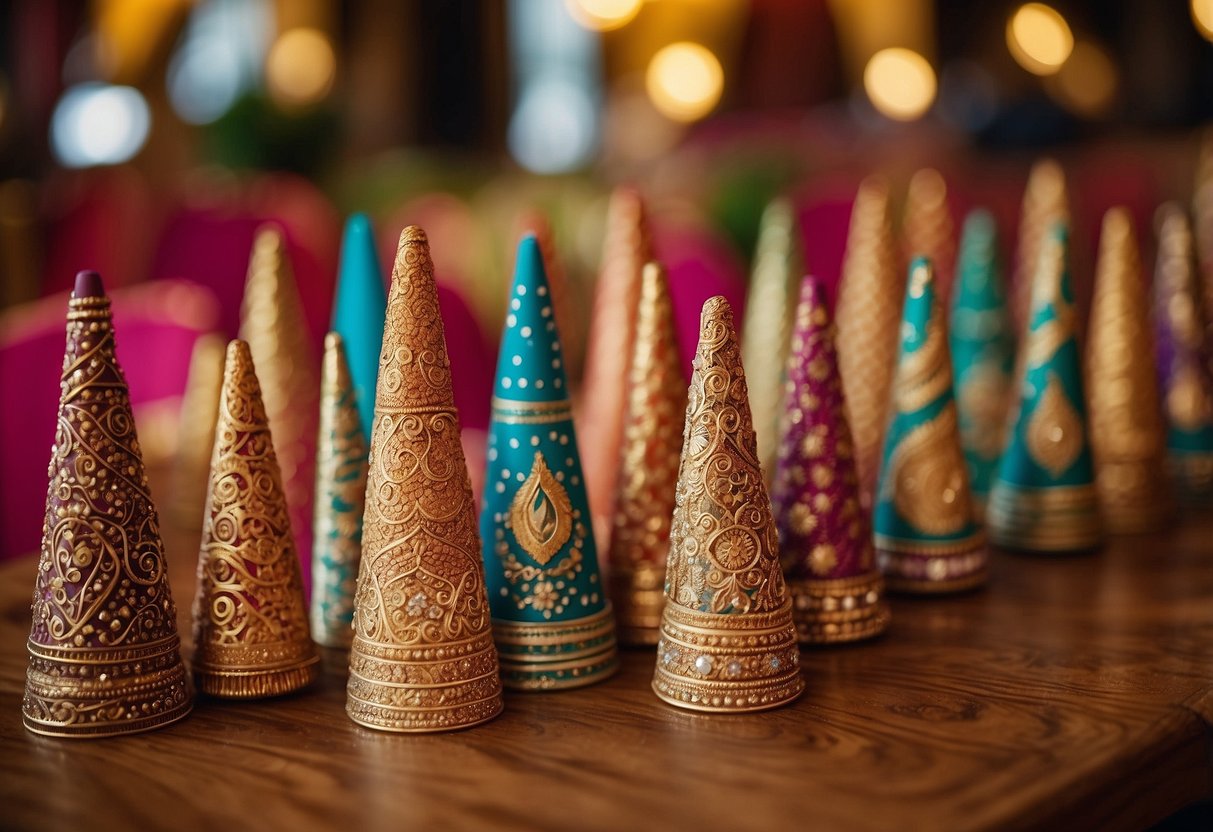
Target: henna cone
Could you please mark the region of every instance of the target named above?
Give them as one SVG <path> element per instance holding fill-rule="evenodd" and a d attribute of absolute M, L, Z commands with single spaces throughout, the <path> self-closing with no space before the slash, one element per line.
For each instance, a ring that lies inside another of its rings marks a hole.
<path fill-rule="evenodd" d="M 933 264 L 939 296 L 946 297 L 953 280 L 956 252 L 954 225 L 949 207 L 947 185 L 942 175 L 935 169 L 926 168 L 918 171 L 912 176 L 908 187 L 902 231 L 905 258 L 907 262 L 918 256 L 926 256 Z"/>
<path fill-rule="evenodd" d="M 884 596 L 884 581 L 875 563 L 870 516 L 860 504 L 852 445 L 837 367 L 834 330 L 821 281 L 809 276 L 803 281 L 793 334 L 785 404 L 784 431 L 772 492 L 772 504 L 778 530 L 781 558 L 793 605 L 793 615 L 801 644 L 818 644 L 852 641 L 874 636 L 886 630 L 890 615 Z"/>
<path fill-rule="evenodd" d="M 731 308 L 719 295 L 705 302 L 686 415 L 676 506 L 671 528 L 665 604 L 653 688 L 658 697 L 673 705 L 699 711 L 740 712 L 773 708 L 793 701 L 804 691 L 792 607 L 779 563 L 777 534 L 758 460 L 745 379 Z"/>
<path fill-rule="evenodd" d="M 191 355 L 186 388 L 182 401 L 178 450 L 174 466 L 171 508 L 175 522 L 186 529 L 199 530 L 207 493 L 210 456 L 214 441 L 214 433 L 222 385 L 226 343 L 221 335 L 212 332 L 196 339 Z"/>
<path fill-rule="evenodd" d="M 621 643 L 649 646 L 657 643 L 664 601 L 663 588 L 671 518 L 678 475 L 682 420 L 687 400 L 669 291 L 662 266 L 649 262 L 644 269 L 636 335 L 631 363 L 620 468 L 609 560 L 611 589 Z"/>
<path fill-rule="evenodd" d="M 228 346 L 198 567 L 198 587 L 194 605 L 194 676 L 200 691 L 219 697 L 247 699 L 285 694 L 313 683 L 319 676 L 318 656 L 310 636 L 299 563 L 272 439 L 249 346 L 238 339 Z"/>
<path fill-rule="evenodd" d="M 1158 385 L 1147 295 L 1142 278 L 1138 249 L 1129 212 L 1123 208 L 1112 208 L 1104 216 L 1087 348 L 1087 390 L 1091 439 L 1101 511 L 1109 533 L 1132 534 L 1158 530 L 1167 524 L 1175 511 L 1166 470 L 1165 431 L 1158 395 Z"/>
<path fill-rule="evenodd" d="M 364 451 L 372 432 L 374 417 L 375 391 L 387 301 L 371 222 L 365 214 L 355 213 L 348 218 L 342 240 L 340 262 L 333 310 L 332 331 L 341 336 L 349 380 L 353 391 Z"/>
<path fill-rule="evenodd" d="M 44 529 L 33 597 L 28 669 L 21 715 L 26 728 L 35 733 L 61 737 L 97 737 L 146 731 L 177 721 L 191 712 L 192 698 L 180 653 L 176 619 L 156 510 L 149 491 L 125 380 L 115 356 L 109 301 L 96 272 L 80 272 L 69 304 L 57 430 L 52 454 Z"/>
<path fill-rule="evenodd" d="M 1036 272 L 1038 268 L 1045 239 L 1056 222 L 1070 220 L 1065 175 L 1059 163 L 1052 159 L 1043 159 L 1033 164 L 1025 190 L 1018 233 L 1018 243 L 1012 292 L 1011 310 L 1013 322 L 1021 343 L 1026 338 L 1030 322 L 1029 315 Z"/>
<path fill-rule="evenodd" d="M 390 290 L 377 389 L 363 534 L 363 552 L 356 599 L 355 634 L 350 656 L 347 713 L 356 723 L 382 730 L 405 732 L 443 731 L 469 727 L 496 717 L 503 709 L 497 652 L 494 646 L 472 493 L 462 447 L 443 327 L 427 237 L 419 227 L 407 227 L 400 235 Z"/>

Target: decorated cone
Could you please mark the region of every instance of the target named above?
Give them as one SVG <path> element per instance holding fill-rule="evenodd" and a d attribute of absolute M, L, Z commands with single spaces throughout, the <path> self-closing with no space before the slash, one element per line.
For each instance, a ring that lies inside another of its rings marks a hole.
<path fill-rule="evenodd" d="M 356 723 L 382 730 L 405 732 L 443 731 L 467 727 L 492 719 L 502 711 L 501 685 L 481 561 L 473 498 L 462 446 L 436 284 L 426 234 L 418 227 L 407 227 L 400 236 L 390 292 L 377 391 L 363 531 L 363 550 L 356 601 L 355 634 L 350 656 L 347 713 Z"/>
<path fill-rule="evenodd" d="M 236 339 L 228 346 L 198 566 L 198 587 L 194 605 L 194 678 L 201 692 L 225 698 L 255 698 L 286 694 L 312 683 L 319 676 L 318 656 L 310 636 L 299 564 L 280 473 L 249 345 Z"/>
<path fill-rule="evenodd" d="M 546 274 L 548 278 L 554 317 L 562 339 L 567 365 L 582 367 L 586 345 L 584 328 L 574 324 L 572 309 L 571 286 L 556 247 L 552 228 L 547 216 L 540 212 L 534 211 L 524 216 L 521 223 L 521 234 L 534 234 L 540 249 Z"/>
<path fill-rule="evenodd" d="M 742 332 L 742 358 L 749 370 L 748 377 L 751 407 L 754 418 L 759 459 L 764 475 L 769 479 L 773 476 L 779 443 L 779 428 L 783 397 L 784 377 L 796 301 L 797 284 L 803 272 L 803 258 L 793 206 L 789 200 L 781 198 L 770 203 L 762 216 L 752 275 L 745 307 L 745 317 Z"/>
<path fill-rule="evenodd" d="M 1170 203 L 1160 209 L 1158 264 L 1154 281 L 1158 368 L 1168 426 L 1166 442 L 1169 467 L 1181 498 L 1195 505 L 1206 505 L 1213 496 L 1213 385 L 1208 352 L 1211 347 L 1203 340 L 1204 321 L 1198 293 L 1199 279 L 1193 253 L 1193 236 L 1187 217 L 1178 205 Z"/>
<path fill-rule="evenodd" d="M 1020 338 L 1025 337 L 1029 326 L 1029 315 L 1035 277 L 1045 239 L 1056 222 L 1069 220 L 1069 211 L 1065 173 L 1057 161 L 1045 158 L 1035 163 L 1030 172 L 1022 204 L 1014 278 L 1012 285 L 1013 295 L 1011 310 L 1016 332 Z"/>
<path fill-rule="evenodd" d="M 247 343 L 250 354 L 258 369 L 267 417 L 274 433 L 279 467 L 292 527 L 302 540 L 310 537 L 312 487 L 312 443 L 316 436 L 316 418 L 319 387 L 297 287 L 287 257 L 281 231 L 268 225 L 259 230 L 254 241 L 241 311 L 240 338 Z"/>
<path fill-rule="evenodd" d="M 621 187 L 613 191 L 608 208 L 602 262 L 592 313 L 578 418 L 586 441 L 581 451 L 585 462 L 586 483 L 596 543 L 605 550 L 608 545 L 615 487 L 618 477 L 629 364 L 634 339 L 643 265 L 653 259 L 644 205 L 639 192 L 631 188 Z"/>
<path fill-rule="evenodd" d="M 342 337 L 334 331 L 326 336 L 322 373 L 312 551 L 312 590 L 310 610 L 311 632 L 315 642 L 328 647 L 348 648 L 351 642 L 355 592 L 361 549 L 367 477 L 367 446 L 359 422 L 359 413 Z"/>
<path fill-rule="evenodd" d="M 1165 465 L 1165 432 L 1160 403 L 1147 295 L 1143 282 L 1137 245 L 1128 210 L 1114 207 L 1104 215 L 1087 347 L 1087 387 L 1091 448 L 1095 463 L 1096 485 L 1106 529 L 1113 533 L 1142 533 L 1161 529 L 1175 513 Z"/>
<path fill-rule="evenodd" d="M 192 698 L 180 653 L 176 619 L 156 510 L 150 494 L 123 373 L 116 360 L 109 302 L 96 272 L 80 272 L 69 305 L 57 429 L 49 468 L 50 478 L 42 542 L 33 598 L 27 677 L 21 716 L 27 729 L 35 733 L 63 737 L 97 737 L 145 731 L 177 721 L 191 712 Z"/>
<path fill-rule="evenodd" d="M 988 555 L 985 534 L 975 522 L 952 385 L 952 368 L 944 322 L 935 289 L 933 270 L 929 260 L 919 257 L 910 266 L 901 331 L 900 355 L 893 388 L 891 413 L 873 519 L 875 546 L 890 589 L 910 593 L 939 593 L 966 590 L 986 582 Z"/>
<path fill-rule="evenodd" d="M 539 247 L 534 237 L 526 236 L 519 246 L 509 311 L 503 335 L 493 399 L 486 480 L 480 526 L 494 630 L 506 687 L 537 690 L 579 687 L 604 679 L 618 668 L 614 618 L 600 574 L 569 401 L 562 351 Z"/>
<path fill-rule="evenodd" d="M 756 442 L 732 312 L 726 300 L 718 295 L 704 304 L 684 430 L 684 440 L 671 533 L 662 622 L 653 689 L 660 698 L 673 705 L 699 711 L 740 712 L 772 708 L 794 701 L 803 691 L 792 606 L 780 567 L 777 536 L 769 499 L 756 454 Z"/>
<path fill-rule="evenodd" d="M 1017 379 L 1019 399 L 1016 418 L 991 491 L 986 515 L 991 541 L 1004 548 L 1048 552 L 1080 551 L 1096 547 L 1100 543 L 1101 526 L 1092 460 L 1088 444 L 1081 366 L 1076 337 L 1077 317 L 1066 259 L 1068 238 L 1064 221 L 1053 226 L 1040 251 L 1040 264 L 1034 280 L 1030 331 L 1021 349 L 1023 372 Z"/>
<path fill-rule="evenodd" d="M 907 193 L 902 230 L 904 256 L 907 261 L 917 256 L 926 256 L 933 265 L 940 296 L 945 296 L 953 278 L 956 249 L 954 226 L 948 202 L 947 183 L 936 169 L 925 168 L 918 171 L 911 177 Z"/>
<path fill-rule="evenodd" d="M 998 258 L 997 234 L 993 216 L 980 209 L 967 216 L 963 229 L 957 277 L 954 287 L 949 334 L 960 435 L 968 469 L 970 488 L 976 510 L 982 515 L 991 484 L 996 474 L 1005 439 L 1007 412 L 1015 360 L 1015 339 L 1008 313 Z"/>
<path fill-rule="evenodd" d="M 364 449 L 370 438 L 374 419 L 375 391 L 387 303 L 381 269 L 376 251 L 374 233 L 369 219 L 365 214 L 355 213 L 347 219 L 342 244 L 333 315 L 332 329 L 342 340 L 359 423 L 361 427 Z M 326 342 L 326 357 L 330 349 Z"/>
<path fill-rule="evenodd" d="M 784 430 L 772 493 L 782 563 L 793 605 L 793 616 L 800 641 L 806 645 L 859 640 L 882 633 L 889 623 L 889 610 L 884 598 L 884 582 L 875 562 L 869 513 L 859 504 L 858 483 L 835 352 L 835 335 L 821 281 L 809 276 L 803 282 L 795 319 L 785 402 Z"/>
<path fill-rule="evenodd" d="M 682 422 L 687 400 L 670 297 L 663 268 L 651 262 L 644 269 L 637 327 L 630 370 L 621 459 L 609 556 L 611 591 L 621 643 L 648 646 L 657 643 L 664 601 L 663 585 L 678 472 Z"/>
<path fill-rule="evenodd" d="M 198 337 L 193 347 L 181 409 L 178 449 L 172 472 L 172 512 L 174 521 L 184 528 L 199 530 L 206 498 L 210 458 L 222 384 L 226 344 L 224 338 L 215 332 Z"/>
<path fill-rule="evenodd" d="M 869 178 L 861 184 L 853 206 L 842 273 L 836 304 L 837 347 L 839 368 L 855 450 L 855 461 L 860 481 L 860 500 L 865 507 L 870 506 L 879 466 L 881 445 L 887 419 L 892 378 L 897 359 L 897 328 L 900 321 L 903 286 L 895 263 L 889 214 L 888 184 L 877 178 Z"/>

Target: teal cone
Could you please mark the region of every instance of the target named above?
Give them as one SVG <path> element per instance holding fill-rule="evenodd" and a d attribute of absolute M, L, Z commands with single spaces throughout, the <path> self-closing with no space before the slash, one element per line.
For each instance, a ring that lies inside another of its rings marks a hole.
<path fill-rule="evenodd" d="M 890 590 L 918 593 L 935 593 L 967 590 L 986 581 L 988 555 L 984 533 L 975 521 L 952 384 L 952 368 L 942 311 L 937 299 L 933 266 L 927 258 L 917 257 L 910 266 L 901 327 L 900 352 L 893 383 L 890 420 L 886 433 L 873 517 L 873 529 L 877 553 Z"/>
<path fill-rule="evenodd" d="M 1068 232 L 1063 222 L 1052 226 L 1041 245 L 1040 259 L 1033 280 L 1028 334 L 1023 345 L 1022 375 L 1018 382 L 1018 413 L 990 493 L 986 517 L 992 542 L 1001 547 L 1032 551 L 1057 552 L 1088 550 L 1099 544 L 1101 528 L 1087 428 L 1080 354 L 1076 338 L 1077 315 L 1067 262 Z"/>
<path fill-rule="evenodd" d="M 979 510 L 984 504 L 997 471 L 1005 438 L 1006 412 L 1015 360 L 1015 343 L 998 257 L 997 229 L 992 215 L 986 210 L 974 210 L 965 220 L 961 241 L 956 284 L 953 295 L 949 337 L 961 438 L 975 504 Z"/>
<path fill-rule="evenodd" d="M 540 250 L 535 238 L 527 235 L 520 243 L 495 383 L 481 524 L 487 583 L 504 684 L 510 687 L 537 690 L 577 687 L 599 681 L 617 670 L 617 652 L 613 617 L 600 575 L 590 513 L 571 412 L 562 349 Z"/>
<path fill-rule="evenodd" d="M 364 441 L 369 443 L 374 420 L 375 392 L 387 303 L 386 291 L 376 251 L 373 230 L 369 219 L 364 213 L 354 213 L 347 221 L 342 242 L 332 327 L 343 339 Z"/>

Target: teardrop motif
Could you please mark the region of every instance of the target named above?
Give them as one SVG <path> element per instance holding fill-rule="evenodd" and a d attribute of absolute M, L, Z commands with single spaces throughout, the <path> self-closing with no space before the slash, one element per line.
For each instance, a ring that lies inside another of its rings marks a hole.
<path fill-rule="evenodd" d="M 1069 400 L 1056 373 L 1049 373 L 1046 386 L 1027 426 L 1027 449 L 1034 462 L 1047 471 L 1055 478 L 1059 477 L 1076 461 L 1084 446 L 1084 430 L 1082 420 Z"/>
<path fill-rule="evenodd" d="M 571 500 L 563 487 L 552 474 L 541 453 L 537 451 L 528 477 L 516 494 L 510 509 L 511 528 L 520 545 L 539 565 L 546 565 L 568 540 L 572 531 L 573 521 Z"/>

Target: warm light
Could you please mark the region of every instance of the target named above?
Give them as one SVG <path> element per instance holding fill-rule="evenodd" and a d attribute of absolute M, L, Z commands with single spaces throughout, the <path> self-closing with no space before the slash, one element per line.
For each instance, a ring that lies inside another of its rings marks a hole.
<path fill-rule="evenodd" d="M 610 31 L 624 26 L 634 18 L 643 4 L 643 0 L 566 0 L 566 5 L 571 16 L 580 24 L 586 28 L 595 31 Z"/>
<path fill-rule="evenodd" d="M 1117 71 L 1113 60 L 1103 48 L 1091 42 L 1080 41 L 1075 46 L 1070 57 L 1055 76 L 1048 80 L 1047 90 L 1068 109 L 1081 116 L 1094 117 L 1105 115 L 1115 102 L 1118 82 Z"/>
<path fill-rule="evenodd" d="M 150 113 L 144 97 L 135 88 L 95 83 L 88 83 L 69 88 L 56 106 L 51 121 L 51 141 L 55 154 L 61 163 L 69 167 L 84 167 L 125 162 L 134 156 L 144 145 L 150 129 Z"/>
<path fill-rule="evenodd" d="M 698 120 L 708 114 L 718 103 L 722 94 L 724 75 L 720 62 L 710 50 L 696 43 L 680 42 L 663 47 L 651 60 L 646 71 L 646 87 L 649 97 L 660 112 L 673 120 L 687 122 Z"/>
<path fill-rule="evenodd" d="M 281 103 L 296 106 L 314 103 L 322 99 L 330 90 L 334 80 L 336 64 L 334 50 L 327 37 L 319 30 L 308 28 L 295 28 L 281 34 L 269 52 L 266 64 L 266 75 L 270 94 Z"/>
<path fill-rule="evenodd" d="M 1039 75 L 1050 75 L 1058 71 L 1070 55 L 1074 45 L 1072 32 L 1062 15 L 1051 7 L 1041 3 L 1027 3 L 1016 10 L 1008 21 L 1006 33 L 1008 48 L 1018 64 L 1029 72 Z"/>
<path fill-rule="evenodd" d="M 929 109 L 935 98 L 937 86 L 935 74 L 929 63 L 922 55 L 906 48 L 887 48 L 876 53 L 866 65 L 863 78 L 864 88 L 874 107 L 888 118 L 903 121 L 911 121 L 920 117 Z"/>
<path fill-rule="evenodd" d="M 1213 0 L 1191 0 L 1190 10 L 1193 21 L 1200 33 L 1207 39 L 1213 41 Z"/>

